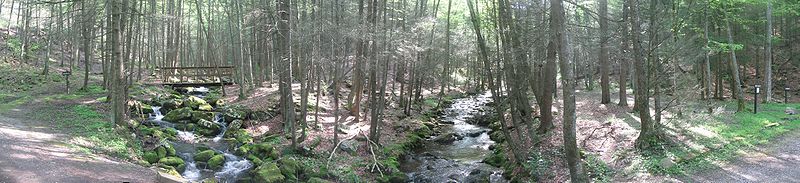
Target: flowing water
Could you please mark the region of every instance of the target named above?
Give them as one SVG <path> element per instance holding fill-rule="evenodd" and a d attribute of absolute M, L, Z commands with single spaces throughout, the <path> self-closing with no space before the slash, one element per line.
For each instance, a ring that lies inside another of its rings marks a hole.
<path fill-rule="evenodd" d="M 212 121 L 221 125 L 221 132 L 213 138 L 209 139 L 196 134 L 190 131 L 177 130 L 177 141 L 173 141 L 169 142 L 175 149 L 180 158 L 185 161 L 186 169 L 181 174 L 183 177 L 191 182 L 198 182 L 208 178 L 219 180 L 221 182 L 235 182 L 252 168 L 253 164 L 244 158 L 236 156 L 231 153 L 234 147 L 224 140 L 221 140 L 228 127 L 222 118 L 222 115 L 217 114 Z M 214 171 L 197 165 L 193 159 L 194 154 L 198 152 L 197 148 L 202 146 L 207 147 L 225 155 L 225 162 L 219 171 Z M 163 116 L 159 110 L 161 107 L 157 106 L 153 106 L 154 113 L 149 117 L 148 122 L 154 125 L 157 125 L 163 128 L 176 128 L 174 123 L 162 120 Z M 198 94 L 190 93 L 195 96 L 202 96 L 202 92 Z"/>
<path fill-rule="evenodd" d="M 430 139 L 412 155 L 406 156 L 401 165 L 401 170 L 407 173 L 411 181 L 420 183 L 429 182 L 483 182 L 480 180 L 488 180 L 492 182 L 507 182 L 502 176 L 502 169 L 480 162 L 493 152 L 488 147 L 495 143 L 490 139 L 488 133 L 491 129 L 468 123 L 468 120 L 478 115 L 492 115 L 487 113 L 492 110 L 487 104 L 492 101 L 490 93 L 485 93 L 454 100 L 450 106 L 443 110 L 443 114 L 439 118 L 441 123 L 446 125 L 440 128 L 441 132 L 439 136 Z M 443 136 L 450 137 L 450 140 L 441 140 Z"/>

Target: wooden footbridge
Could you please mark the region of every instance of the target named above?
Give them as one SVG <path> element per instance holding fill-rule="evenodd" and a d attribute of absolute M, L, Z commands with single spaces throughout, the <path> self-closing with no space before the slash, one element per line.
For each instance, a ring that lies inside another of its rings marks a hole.
<path fill-rule="evenodd" d="M 234 84 L 233 77 L 235 67 L 231 66 L 211 66 L 209 67 L 203 66 L 201 67 L 162 67 L 156 68 L 155 72 L 156 76 L 155 80 L 151 82 L 152 84 L 165 85 L 175 87 L 188 87 L 211 86 L 221 86 Z"/>

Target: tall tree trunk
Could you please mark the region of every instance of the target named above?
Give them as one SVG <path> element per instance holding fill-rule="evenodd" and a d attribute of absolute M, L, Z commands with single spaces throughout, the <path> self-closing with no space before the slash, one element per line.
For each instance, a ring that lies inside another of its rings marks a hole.
<path fill-rule="evenodd" d="M 126 121 L 125 111 L 126 101 L 126 95 L 124 87 L 126 87 L 126 81 L 124 73 L 124 62 L 121 53 L 121 45 L 120 39 L 122 34 L 121 31 L 122 16 L 120 12 L 121 6 L 128 0 L 110 0 L 111 4 L 111 17 L 109 17 L 111 23 L 110 28 L 110 35 L 111 39 L 109 43 L 111 47 L 113 66 L 113 75 L 114 80 L 112 88 L 113 92 L 113 96 L 112 101 L 113 101 L 112 108 L 114 116 L 114 122 L 119 127 L 125 127 Z"/>
<path fill-rule="evenodd" d="M 765 93 L 764 97 L 765 97 L 763 101 L 766 103 L 771 101 L 773 93 L 772 90 L 773 86 L 772 85 L 772 33 L 773 35 L 772 26 L 772 5 L 771 0 L 767 0 L 767 10 L 766 14 L 767 22 L 767 26 L 766 30 L 767 36 L 765 52 Z"/>
<path fill-rule="evenodd" d="M 619 70 L 620 70 L 618 83 L 619 87 L 619 101 L 618 105 L 626 108 L 628 107 L 627 92 L 628 78 L 629 74 L 628 72 L 631 64 L 629 64 L 629 54 L 630 50 L 629 45 L 629 31 L 630 25 L 629 12 L 630 8 L 629 1 L 625 0 L 623 3 L 622 18 L 623 19 L 622 26 L 622 36 L 621 34 L 622 43 L 621 48 L 622 52 L 622 56 L 619 61 Z"/>
<path fill-rule="evenodd" d="M 565 13 L 562 4 L 562 0 L 556 0 L 551 2 L 550 12 L 551 18 L 551 23 L 550 27 L 556 29 L 551 29 L 551 43 L 557 43 L 558 47 L 559 63 L 561 71 L 561 82 L 562 86 L 564 110 L 563 115 L 563 129 L 564 148 L 572 182 L 589 182 L 587 175 L 583 170 L 577 145 L 576 132 L 576 112 L 575 89 L 574 74 L 570 62 L 570 47 L 567 36 L 565 17 Z"/>
<path fill-rule="evenodd" d="M 292 63 L 290 51 L 290 46 L 291 42 L 290 37 L 290 0 L 278 0 L 277 5 L 277 13 L 279 20 L 277 24 L 278 31 L 276 35 L 276 45 L 278 54 L 280 58 L 280 81 L 279 85 L 281 106 L 282 108 L 282 114 L 284 125 L 288 125 L 291 135 L 291 148 L 292 150 L 296 149 L 297 137 L 296 139 L 295 120 L 295 112 L 293 100 L 292 85 L 292 74 L 291 69 Z"/>
<path fill-rule="evenodd" d="M 602 96 L 601 103 L 606 104 L 610 103 L 610 83 L 609 78 L 608 49 L 608 29 L 607 0 L 599 0 L 599 8 L 600 18 L 599 22 L 600 30 L 600 48 L 599 61 L 601 80 L 601 90 Z"/>
<path fill-rule="evenodd" d="M 743 91 L 742 90 L 742 83 L 739 76 L 739 72 L 737 58 L 735 53 L 735 49 L 731 45 L 731 49 L 729 51 L 731 59 L 731 62 L 729 63 L 732 89 L 737 100 L 737 112 L 744 112 L 745 108 Z M 729 16 L 725 20 L 727 32 L 728 44 L 734 44 L 730 23 Z"/>
<path fill-rule="evenodd" d="M 635 106 L 634 108 L 637 112 L 640 118 L 641 128 L 640 133 L 636 141 L 637 147 L 643 149 L 648 148 L 650 143 L 653 138 L 657 137 L 650 114 L 649 101 L 649 90 L 646 71 L 647 65 L 646 61 L 642 57 L 643 51 L 641 47 L 642 43 L 640 37 L 641 31 L 638 10 L 638 4 L 637 0 L 629 0 L 630 12 L 629 17 L 632 29 L 631 35 L 632 39 L 634 59 L 636 88 L 635 97 Z"/>

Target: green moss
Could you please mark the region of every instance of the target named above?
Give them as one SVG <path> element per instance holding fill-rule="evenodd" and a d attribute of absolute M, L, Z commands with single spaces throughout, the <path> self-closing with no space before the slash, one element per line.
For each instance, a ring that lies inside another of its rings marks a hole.
<path fill-rule="evenodd" d="M 294 158 L 288 157 L 286 157 L 279 160 L 279 165 L 281 172 L 286 178 L 286 179 L 291 180 L 297 181 L 298 179 L 298 174 L 302 173 L 303 172 L 302 168 Z"/>
<path fill-rule="evenodd" d="M 266 162 L 262 164 L 255 170 L 255 173 L 254 178 L 256 182 L 269 183 L 280 183 L 284 182 L 285 178 L 281 173 L 280 169 L 278 169 L 277 164 L 270 162 Z"/>
<path fill-rule="evenodd" d="M 504 164 L 506 164 L 507 158 L 506 160 L 505 154 L 502 147 L 496 147 L 492 154 L 491 154 L 483 160 L 483 162 L 489 165 L 497 167 L 503 167 Z"/>
<path fill-rule="evenodd" d="M 173 110 L 167 113 L 162 119 L 165 121 L 173 122 L 177 122 L 181 120 L 187 120 L 191 119 L 192 115 L 191 116 L 192 109 L 187 107 L 186 107 L 178 109 L 174 110 Z"/>
<path fill-rule="evenodd" d="M 206 151 L 202 151 L 194 155 L 193 158 L 195 161 L 202 162 L 206 162 L 214 156 L 216 155 L 216 152 L 212 150 L 204 150 Z"/>
<path fill-rule="evenodd" d="M 156 148 L 156 152 L 158 156 L 159 160 L 160 159 L 167 157 L 168 153 L 167 155 L 167 150 L 164 146 L 160 146 Z"/>
<path fill-rule="evenodd" d="M 143 156 L 143 159 L 149 163 L 154 163 L 158 162 L 159 158 L 156 152 L 150 151 L 146 152 L 145 152 Z"/>
<path fill-rule="evenodd" d="M 225 157 L 221 154 L 219 154 L 214 156 L 208 160 L 208 166 L 210 169 L 214 169 L 217 170 L 222 167 L 223 163 L 224 165 Z"/>
<path fill-rule="evenodd" d="M 183 171 L 185 167 L 185 162 L 181 159 L 177 157 L 164 157 L 166 158 L 161 158 L 158 162 L 161 164 L 173 167 L 180 172 L 184 172 Z"/>

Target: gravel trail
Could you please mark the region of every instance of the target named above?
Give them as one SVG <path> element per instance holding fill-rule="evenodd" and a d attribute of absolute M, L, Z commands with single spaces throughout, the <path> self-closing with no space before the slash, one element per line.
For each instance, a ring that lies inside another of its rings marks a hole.
<path fill-rule="evenodd" d="M 81 152 L 71 148 L 65 142 L 71 137 L 53 131 L 48 125 L 32 121 L 16 118 L 7 117 L 0 114 L 0 183 L 33 182 L 64 182 L 69 183 L 74 182 L 78 183 L 89 182 L 156 182 L 156 173 L 148 168 L 129 163 L 113 160 L 96 155 Z"/>
<path fill-rule="evenodd" d="M 739 157 L 727 163 L 691 176 L 692 182 L 789 182 L 800 182 L 800 132 L 789 132 L 789 133 L 770 142 L 770 144 L 750 151 L 746 154 Z"/>

